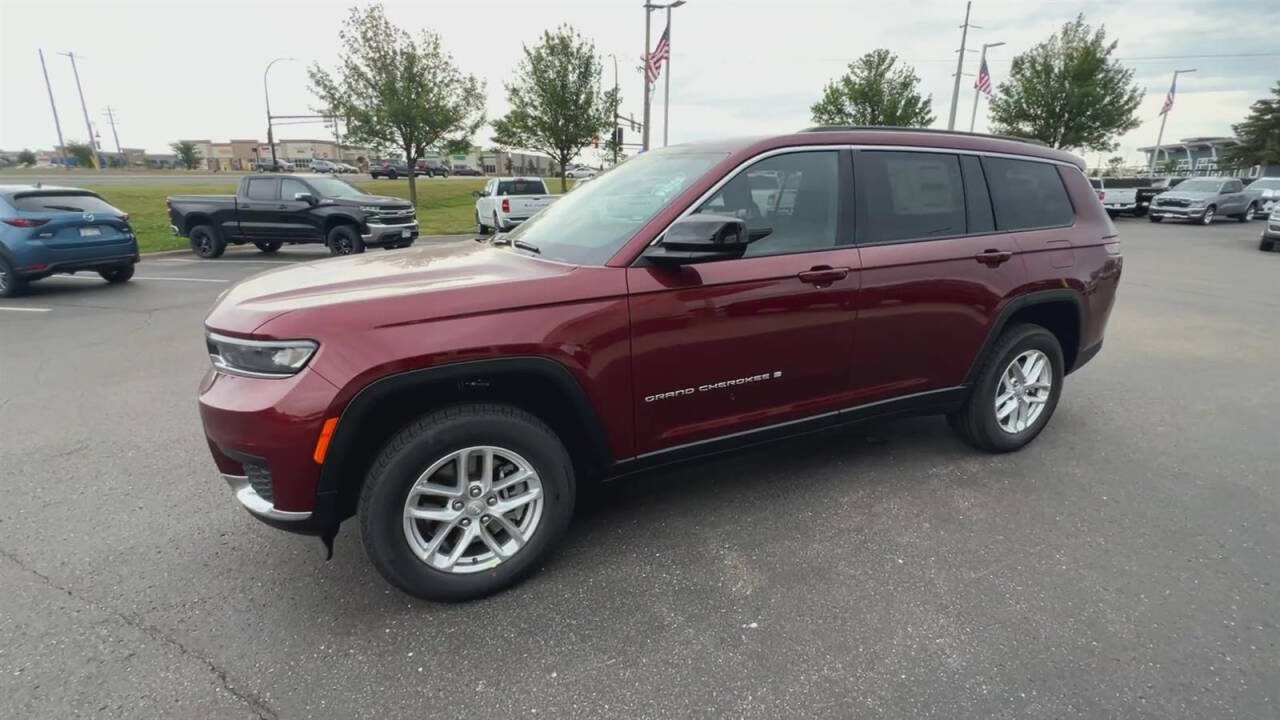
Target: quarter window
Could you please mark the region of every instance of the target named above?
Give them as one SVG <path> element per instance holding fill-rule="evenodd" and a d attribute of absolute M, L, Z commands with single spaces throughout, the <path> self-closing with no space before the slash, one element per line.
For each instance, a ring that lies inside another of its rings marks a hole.
<path fill-rule="evenodd" d="M 745 256 L 775 255 L 831 248 L 837 245 L 838 179 L 838 154 L 835 150 L 790 153 L 767 158 L 752 165 L 732 179 L 703 204 L 696 212 L 737 217 L 744 221 L 749 230 L 768 228 L 771 233 L 747 246 Z"/>
<path fill-rule="evenodd" d="M 256 200 L 272 200 L 277 198 L 277 180 L 268 178 L 254 179 L 250 178 L 247 185 L 246 194 L 249 199 Z"/>
<path fill-rule="evenodd" d="M 860 241 L 870 243 L 962 235 L 967 231 L 964 188 L 958 156 L 950 154 L 915 152 L 865 151 L 859 154 L 856 183 L 862 189 L 865 200 L 865 221 Z"/>
<path fill-rule="evenodd" d="M 1066 226 L 1073 222 L 1074 212 L 1056 165 L 1050 163 L 1002 158 L 984 157 L 982 161 L 993 202 L 997 226 L 1001 230 L 1018 230 Z"/>

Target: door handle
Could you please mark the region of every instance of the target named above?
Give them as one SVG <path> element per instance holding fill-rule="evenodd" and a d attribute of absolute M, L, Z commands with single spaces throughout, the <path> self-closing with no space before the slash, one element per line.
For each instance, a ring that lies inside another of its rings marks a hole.
<path fill-rule="evenodd" d="M 849 273 L 849 268 L 845 267 L 815 266 L 809 270 L 798 273 L 797 277 L 802 282 L 815 285 L 820 287 L 829 285 L 838 280 L 846 278 Z"/>
<path fill-rule="evenodd" d="M 1010 251 L 1001 251 L 993 249 L 988 249 L 974 256 L 977 261 L 993 268 L 1011 259 L 1014 254 Z"/>

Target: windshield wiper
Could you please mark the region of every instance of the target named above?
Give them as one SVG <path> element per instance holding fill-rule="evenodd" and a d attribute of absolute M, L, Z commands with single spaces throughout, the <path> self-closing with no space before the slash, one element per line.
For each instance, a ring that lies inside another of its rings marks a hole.
<path fill-rule="evenodd" d="M 538 254 L 541 253 L 540 248 L 533 244 L 522 240 L 517 239 L 509 241 L 514 247 Z"/>

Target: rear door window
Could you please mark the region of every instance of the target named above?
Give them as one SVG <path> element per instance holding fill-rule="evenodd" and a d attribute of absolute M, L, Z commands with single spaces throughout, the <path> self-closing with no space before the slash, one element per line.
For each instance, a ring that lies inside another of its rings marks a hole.
<path fill-rule="evenodd" d="M 959 158 L 952 154 L 919 152 L 863 151 L 857 155 L 856 185 L 863 193 L 865 210 L 859 208 L 859 216 L 866 218 L 859 237 L 859 242 L 874 243 L 962 235 L 967 232 L 964 188 Z"/>
<path fill-rule="evenodd" d="M 23 193 L 12 198 L 11 203 L 16 210 L 32 212 L 70 212 L 93 213 L 117 213 L 121 212 L 97 196 L 89 194 L 45 193 Z"/>
<path fill-rule="evenodd" d="M 1050 163 L 1002 158 L 984 157 L 982 161 L 993 202 L 997 228 L 1007 231 L 1068 226 L 1074 221 L 1074 211 L 1056 166 Z"/>
<path fill-rule="evenodd" d="M 275 200 L 278 196 L 278 180 L 271 178 L 252 178 L 247 181 L 246 196 L 252 200 Z"/>

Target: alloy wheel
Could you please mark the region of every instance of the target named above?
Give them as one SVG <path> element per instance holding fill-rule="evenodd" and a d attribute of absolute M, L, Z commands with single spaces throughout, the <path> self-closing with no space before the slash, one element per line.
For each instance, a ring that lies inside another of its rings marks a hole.
<path fill-rule="evenodd" d="M 4 296 L 8 292 L 10 280 L 7 268 L 3 262 L 0 262 L 0 296 Z"/>
<path fill-rule="evenodd" d="M 1042 413 L 1051 395 L 1053 378 L 1051 361 L 1045 353 L 1035 348 L 1019 354 L 1006 368 L 997 387 L 994 403 L 996 419 L 1001 429 L 1010 434 L 1020 433 L 1033 426 Z"/>
<path fill-rule="evenodd" d="M 1255 206 L 1251 204 L 1247 208 L 1244 215 L 1244 221 L 1250 221 L 1254 220 L 1255 216 Z"/>
<path fill-rule="evenodd" d="M 512 450 L 493 446 L 477 446 L 454 451 L 434 462 L 410 488 L 403 511 L 404 536 L 412 552 L 423 562 L 437 571 L 458 574 L 468 574 L 489 570 L 509 559 L 527 544 L 539 527 L 543 512 L 543 490 L 540 478 L 529 462 Z"/>
<path fill-rule="evenodd" d="M 1215 209 L 1213 206 L 1209 206 L 1205 211 L 1202 221 L 1202 224 L 1209 225 L 1213 222 Z"/>

